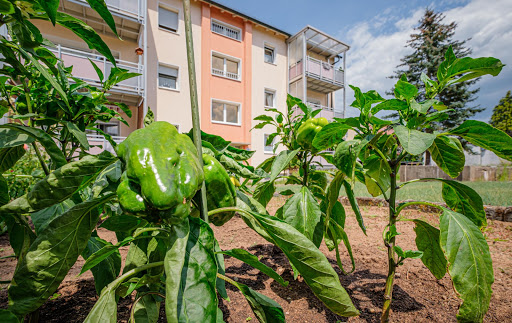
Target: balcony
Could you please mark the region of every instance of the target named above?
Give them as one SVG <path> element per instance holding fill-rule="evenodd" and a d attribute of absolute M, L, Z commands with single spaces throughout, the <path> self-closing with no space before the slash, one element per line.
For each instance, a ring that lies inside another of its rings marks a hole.
<path fill-rule="evenodd" d="M 323 117 L 330 121 L 332 121 L 335 116 L 334 108 L 325 106 L 318 104 L 310 102 L 305 103 L 314 110 L 321 109 L 322 111 L 315 117 Z"/>
<path fill-rule="evenodd" d="M 144 0 L 105 0 L 106 4 L 114 19 L 120 36 L 126 40 L 136 41 L 140 30 L 140 26 L 144 23 L 145 16 L 144 11 Z M 99 32 L 113 36 L 113 34 L 102 18 L 89 5 L 86 0 L 65 0 L 60 2 L 59 10 L 83 20 L 89 25 Z"/>
<path fill-rule="evenodd" d="M 234 80 L 239 80 L 240 78 L 238 73 L 233 73 L 217 69 L 213 68 L 212 69 L 212 74 L 214 75 L 223 77 L 228 78 Z"/>
<path fill-rule="evenodd" d="M 307 55 L 305 69 L 302 60 L 290 66 L 289 71 L 289 77 L 291 81 L 296 78 L 302 75 L 303 69 L 307 78 L 307 85 L 308 89 L 324 93 L 329 93 L 343 88 L 344 75 L 344 71 L 340 70 L 334 66 L 323 61 L 308 56 Z"/>
<path fill-rule="evenodd" d="M 111 144 L 105 139 L 103 135 L 91 134 L 87 134 L 87 138 L 91 147 L 88 152 L 94 155 L 98 154 L 105 150 L 115 154 L 115 151 Z M 127 137 L 117 136 L 112 136 L 113 141 L 118 144 L 122 142 Z"/>
<path fill-rule="evenodd" d="M 105 77 L 108 77 L 113 66 L 104 56 L 89 52 L 69 48 L 59 45 L 55 48 L 49 48 L 57 57 L 63 61 L 65 66 L 73 66 L 73 76 L 83 80 L 94 86 L 101 86 L 101 83 L 96 72 L 89 59 L 95 63 L 102 71 Z M 144 92 L 143 85 L 143 77 L 141 75 L 136 77 L 120 82 L 110 91 L 113 96 L 129 103 L 137 102 Z M 121 60 L 117 60 L 117 67 L 128 70 L 130 72 L 144 74 L 144 67 L 140 64 Z"/>

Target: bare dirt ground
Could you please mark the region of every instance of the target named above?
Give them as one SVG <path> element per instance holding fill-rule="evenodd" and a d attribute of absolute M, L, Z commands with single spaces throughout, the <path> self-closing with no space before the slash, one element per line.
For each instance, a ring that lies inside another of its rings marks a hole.
<path fill-rule="evenodd" d="M 346 230 L 352 245 L 356 264 L 356 270 L 349 275 L 342 275 L 335 262 L 335 255 L 322 244 L 321 248 L 340 275 L 341 284 L 346 288 L 361 315 L 354 318 L 344 318 L 333 314 L 316 298 L 301 278 L 294 282 L 290 265 L 280 250 L 267 242 L 246 226 L 240 218 L 236 217 L 223 227 L 213 229 L 222 249 L 243 248 L 258 256 L 260 260 L 281 274 L 290 283 L 287 287 L 283 287 L 265 275 L 233 258 L 226 257 L 226 272 L 228 276 L 272 298 L 282 306 L 288 322 L 378 322 L 387 270 L 385 249 L 381 237 L 387 218 L 386 209 L 377 207 L 362 207 L 368 236 L 363 234 L 351 212 L 347 212 Z M 393 294 L 391 322 L 456 322 L 456 314 L 460 301 L 455 295 L 448 275 L 438 282 L 419 260 L 407 260 L 404 266 L 399 267 Z M 495 278 L 490 308 L 484 322 L 512 322 L 512 223 L 490 220 L 485 232 L 492 256 Z M 80 258 L 65 279 L 54 298 L 43 305 L 40 312 L 40 322 L 82 322 L 97 299 L 90 271 L 77 278 L 84 261 Z M 220 300 L 220 305 L 226 322 L 238 322 L 257 321 L 240 291 L 228 286 L 230 301 Z M 400 221 L 396 227 L 401 234 L 398 238 L 398 244 L 405 249 L 415 249 L 413 223 Z M 10 280 L 14 269 L 15 259 L 0 259 L 0 280 Z M 419 218 L 437 226 L 439 216 L 412 210 L 403 212 L 408 218 Z M 123 299 L 118 306 L 118 318 L 120 322 L 127 322 L 131 299 Z M 0 256 L 13 254 L 5 235 L 0 238 Z M 0 285 L 0 308 L 7 308 L 7 285 Z M 115 241 L 115 235 L 100 228 L 99 235 L 106 240 Z M 285 201 L 278 197 L 271 202 L 271 214 Z M 346 269 L 351 269 L 348 255 L 345 250 L 342 257 Z M 160 321 L 165 322 L 165 315 L 162 308 Z M 127 246 L 121 249 L 122 256 L 126 256 Z"/>

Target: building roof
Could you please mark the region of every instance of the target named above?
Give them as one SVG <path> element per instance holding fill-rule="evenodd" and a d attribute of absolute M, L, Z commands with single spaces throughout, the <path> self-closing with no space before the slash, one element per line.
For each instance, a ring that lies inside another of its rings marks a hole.
<path fill-rule="evenodd" d="M 228 11 L 236 15 L 251 21 L 266 28 L 270 29 L 285 36 L 286 38 L 290 38 L 291 34 L 275 27 L 268 24 L 248 15 L 221 4 L 215 1 L 207 0 L 200 0 L 203 2 L 208 3 L 220 9 Z"/>
<path fill-rule="evenodd" d="M 350 46 L 345 43 L 314 27 L 307 25 L 307 26 L 290 38 L 287 42 L 290 42 L 303 33 L 304 33 L 307 44 L 307 49 L 318 54 L 329 56 L 334 56 L 346 51 L 350 49 Z"/>

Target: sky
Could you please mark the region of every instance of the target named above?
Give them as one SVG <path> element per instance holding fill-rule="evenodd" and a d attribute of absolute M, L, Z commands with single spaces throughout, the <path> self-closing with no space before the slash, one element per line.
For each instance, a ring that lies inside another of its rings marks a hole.
<path fill-rule="evenodd" d="M 506 65 L 498 77 L 485 76 L 475 85 L 481 89 L 474 103 L 487 109 L 474 117 L 479 120 L 489 121 L 493 108 L 512 86 L 512 0 L 437 0 L 431 1 L 409 0 L 347 0 L 343 1 L 323 0 L 297 0 L 293 1 L 277 0 L 216 0 L 220 3 L 267 23 L 291 34 L 295 34 L 307 25 L 313 26 L 335 37 L 351 46 L 347 54 L 346 78 L 348 83 L 359 87 L 364 91 L 375 89 L 386 98 L 385 92 L 392 88 L 395 81 L 388 78 L 393 72 L 403 56 L 411 52 L 405 45 L 427 6 L 446 15 L 445 24 L 454 21 L 458 24 L 454 38 L 458 40 L 470 39 L 465 45 L 473 50 L 472 57 L 492 56 L 498 58 Z M 353 91 L 348 87 L 346 117 L 358 115 L 357 110 L 348 106 L 353 100 Z M 336 108 L 342 108 L 342 95 L 337 95 Z"/>

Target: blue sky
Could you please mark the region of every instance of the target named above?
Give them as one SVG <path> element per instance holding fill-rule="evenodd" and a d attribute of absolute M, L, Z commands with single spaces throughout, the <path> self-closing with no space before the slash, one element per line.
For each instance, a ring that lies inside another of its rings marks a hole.
<path fill-rule="evenodd" d="M 370 0 L 352 0 L 338 1 L 318 0 L 314 1 L 306 0 L 287 1 L 281 0 L 217 0 L 218 2 L 293 34 L 309 24 L 349 44 L 351 48 L 347 55 L 347 83 L 359 86 L 363 90 L 375 89 L 384 96 L 384 92 L 392 87 L 393 81 L 386 78 L 392 73 L 401 58 L 410 51 L 405 45 L 418 21 L 421 17 L 426 6 L 446 14 L 445 22 L 455 21 L 459 24 L 454 38 L 461 40 L 471 38 L 467 45 L 473 49 L 472 57 L 491 56 L 501 59 L 506 66 L 500 75 L 494 78 L 486 76 L 477 84 L 481 89 L 476 103 L 488 109 L 475 117 L 488 122 L 492 113 L 492 109 L 512 86 L 512 0 L 437 0 L 429 2 L 418 0 Z M 354 116 L 357 112 L 354 108 L 347 107 L 347 116 Z M 352 102 L 353 91 L 347 90 L 347 105 Z M 341 107 L 341 95 L 338 95 L 337 106 Z"/>

